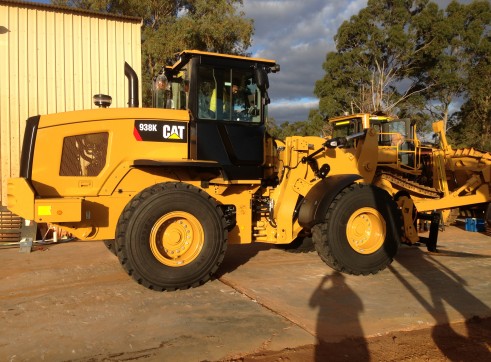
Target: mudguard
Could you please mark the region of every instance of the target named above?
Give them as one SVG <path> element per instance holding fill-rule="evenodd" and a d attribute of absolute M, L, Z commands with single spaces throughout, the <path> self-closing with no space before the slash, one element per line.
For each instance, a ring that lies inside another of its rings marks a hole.
<path fill-rule="evenodd" d="M 308 193 L 303 200 L 300 207 L 298 219 L 300 225 L 305 228 L 310 229 L 316 224 L 323 221 L 330 205 L 339 192 L 349 185 L 362 178 L 360 175 L 354 174 L 342 174 L 328 177 L 317 183 Z"/>

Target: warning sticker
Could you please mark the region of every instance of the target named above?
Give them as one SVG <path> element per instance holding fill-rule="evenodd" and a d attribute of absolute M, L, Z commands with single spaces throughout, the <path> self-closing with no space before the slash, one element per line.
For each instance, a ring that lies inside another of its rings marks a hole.
<path fill-rule="evenodd" d="M 51 206 L 49 205 L 41 205 L 39 206 L 38 207 L 38 216 L 50 216 L 51 214 Z"/>
<path fill-rule="evenodd" d="M 138 141 L 165 142 L 178 142 L 183 143 L 187 142 L 187 122 L 169 121 L 135 120 L 134 132 L 135 139 Z"/>

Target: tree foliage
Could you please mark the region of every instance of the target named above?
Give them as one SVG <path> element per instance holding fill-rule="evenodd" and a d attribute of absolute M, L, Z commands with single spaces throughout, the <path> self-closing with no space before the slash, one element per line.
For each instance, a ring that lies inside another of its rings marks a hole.
<path fill-rule="evenodd" d="M 491 77 L 490 71 L 491 53 L 490 45 L 491 13 L 489 1 L 480 0 L 464 5 L 453 0 L 444 11 L 428 0 L 369 0 L 366 8 L 341 25 L 335 37 L 336 51 L 327 53 L 324 64 L 325 76 L 316 82 L 314 93 L 320 98 L 319 111 L 329 116 L 339 115 L 345 112 L 383 112 L 404 117 L 410 117 L 422 124 L 429 120 L 442 119 L 457 130 L 468 129 L 475 137 L 462 137 L 461 131 L 459 144 L 474 144 L 483 146 L 491 138 L 490 97 L 485 85 Z M 457 109 L 464 99 L 461 111 L 453 115 L 453 110 Z"/>
<path fill-rule="evenodd" d="M 241 10 L 242 0 L 76 0 L 52 0 L 52 4 L 71 6 L 89 10 L 141 17 L 143 21 L 142 32 L 142 47 L 143 103 L 148 106 L 151 100 L 151 80 L 163 66 L 175 58 L 175 54 L 185 49 L 192 49 L 243 55 L 250 46 L 253 33 L 253 21 L 247 18 Z"/>
<path fill-rule="evenodd" d="M 448 10 L 451 15 L 457 15 L 461 17 L 460 24 L 463 24 L 459 39 L 463 50 L 463 55 L 460 59 L 460 66 L 465 69 L 465 91 L 463 95 L 464 101 L 460 109 L 450 120 L 450 128 L 449 136 L 454 143 L 459 146 L 469 146 L 487 149 L 491 149 L 491 95 L 490 91 L 491 69 L 491 5 L 487 2 L 474 2 L 466 6 L 455 3 L 450 4 Z"/>
<path fill-rule="evenodd" d="M 400 0 L 369 0 L 366 8 L 341 25 L 335 37 L 337 51 L 328 53 L 323 67 L 326 72 L 325 78 L 316 83 L 315 92 L 320 99 L 320 110 L 331 115 L 346 112 L 372 112 L 381 111 L 389 113 L 395 110 L 411 96 L 423 91 L 426 86 L 421 81 L 421 73 L 418 62 L 421 53 L 427 50 L 428 44 L 419 43 L 419 34 L 413 20 L 422 14 L 429 0 L 416 0 L 412 1 Z"/>
<path fill-rule="evenodd" d="M 317 110 L 311 110 L 309 114 L 308 120 L 302 121 L 288 122 L 288 121 L 278 124 L 275 119 L 270 117 L 267 122 L 266 125 L 267 132 L 272 136 L 278 139 L 284 140 L 287 136 L 311 136 L 313 135 L 323 137 L 330 134 L 330 126 Z"/>

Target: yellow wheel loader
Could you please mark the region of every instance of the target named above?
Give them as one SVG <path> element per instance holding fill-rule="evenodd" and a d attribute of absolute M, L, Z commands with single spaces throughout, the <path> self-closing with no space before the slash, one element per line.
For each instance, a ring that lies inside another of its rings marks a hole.
<path fill-rule="evenodd" d="M 383 115 L 373 115 L 364 113 L 331 118 L 332 134 L 333 139 L 342 139 L 363 130 L 374 129 L 378 134 L 378 141 L 376 170 L 371 183 L 387 191 L 396 200 L 404 218 L 403 241 L 410 243 L 427 240 L 418 237 L 416 227 L 416 219 L 439 221 L 429 214 L 436 213 L 443 218 L 442 223 L 447 224 L 453 223 L 459 214 L 486 219 L 489 223 L 491 219 L 490 194 L 491 154 L 471 148 L 453 150 L 447 142 L 442 121 L 433 122 L 434 144 L 422 144 L 417 135 L 415 124 L 408 119 L 399 119 Z M 430 241 L 429 249 L 434 250 L 436 246 L 436 235 Z M 346 146 L 348 148 L 356 148 L 356 139 Z"/>
<path fill-rule="evenodd" d="M 129 90 L 129 108 L 110 109 L 110 96 L 94 95 L 98 109 L 37 116 L 28 119 L 22 148 L 20 177 L 8 180 L 8 208 L 26 219 L 58 225 L 81 240 L 104 240 L 118 257 L 123 267 L 138 283 L 155 290 L 174 290 L 198 286 L 209 280 L 221 265 L 228 244 L 266 243 L 289 244 L 300 235 L 311 234 L 317 251 L 326 264 L 339 271 L 356 275 L 376 273 L 390 264 L 406 231 L 403 226 L 401 212 L 384 180 L 378 180 L 379 133 L 374 126 L 328 140 L 321 137 L 289 137 L 283 142 L 274 139 L 265 132 L 268 103 L 269 74 L 279 71 L 279 65 L 273 60 L 217 54 L 198 51 L 182 51 L 174 65 L 163 68 L 154 83 L 154 108 L 138 108 L 138 77 L 128 64 L 125 68 Z"/>

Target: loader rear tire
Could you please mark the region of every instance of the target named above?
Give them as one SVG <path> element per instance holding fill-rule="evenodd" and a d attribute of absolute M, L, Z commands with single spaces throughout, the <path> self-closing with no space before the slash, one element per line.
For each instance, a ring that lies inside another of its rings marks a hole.
<path fill-rule="evenodd" d="M 327 212 L 324 222 L 313 227 L 313 240 L 315 248 L 323 261 L 334 269 L 348 274 L 361 275 L 374 274 L 386 268 L 392 261 L 399 247 L 401 227 L 400 212 L 389 194 L 384 190 L 372 185 L 360 184 L 353 184 L 341 191 L 332 202 Z"/>
<path fill-rule="evenodd" d="M 216 271 L 223 259 L 227 245 L 227 225 L 221 208 L 210 196 L 200 189 L 184 183 L 163 183 L 148 188 L 134 197 L 124 210 L 118 222 L 117 233 L 118 257 L 124 269 L 139 283 L 148 288 L 160 291 L 182 289 L 199 286 L 209 280 Z"/>

